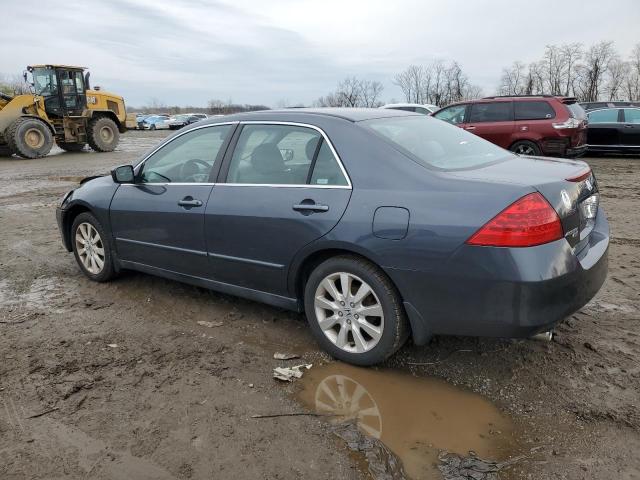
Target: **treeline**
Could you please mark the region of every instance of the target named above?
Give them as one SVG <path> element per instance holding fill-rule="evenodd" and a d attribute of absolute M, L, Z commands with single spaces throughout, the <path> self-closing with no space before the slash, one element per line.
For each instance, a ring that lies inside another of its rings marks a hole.
<path fill-rule="evenodd" d="M 128 111 L 139 113 L 164 113 L 173 115 L 184 113 L 204 113 L 212 115 L 224 115 L 243 112 L 269 109 L 269 107 L 264 105 L 242 104 L 233 103 L 231 100 L 223 101 L 216 99 L 209 100 L 206 107 L 187 106 L 183 107 L 177 106 L 169 106 L 156 99 L 151 99 L 147 105 L 139 107 L 128 107 Z"/>
<path fill-rule="evenodd" d="M 581 43 L 574 43 L 546 46 L 542 58 L 527 65 L 520 61 L 514 62 L 510 67 L 503 69 L 498 93 L 504 95 L 543 94 L 573 96 L 582 101 L 613 100 L 640 100 L 640 43 L 635 45 L 630 56 L 624 59 L 616 50 L 613 42 L 604 41 L 585 48 Z"/>

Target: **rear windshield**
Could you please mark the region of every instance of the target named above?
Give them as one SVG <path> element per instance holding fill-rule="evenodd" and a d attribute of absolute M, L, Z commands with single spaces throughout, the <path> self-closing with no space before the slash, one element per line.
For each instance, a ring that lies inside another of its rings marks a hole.
<path fill-rule="evenodd" d="M 511 157 L 511 153 L 491 143 L 446 122 L 429 117 L 406 116 L 368 120 L 361 123 L 392 143 L 401 151 L 426 167 L 434 167 L 438 169 L 447 170 L 467 169 L 492 163 Z"/>
<path fill-rule="evenodd" d="M 580 104 L 576 103 L 573 103 L 569 104 L 565 104 L 566 106 L 569 110 L 572 117 L 581 120 L 583 120 L 587 118 L 586 113 L 582 106 Z"/>

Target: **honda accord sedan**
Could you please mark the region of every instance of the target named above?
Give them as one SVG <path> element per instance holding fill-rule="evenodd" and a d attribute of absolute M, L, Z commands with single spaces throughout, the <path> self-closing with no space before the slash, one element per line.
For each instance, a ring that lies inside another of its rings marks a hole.
<path fill-rule="evenodd" d="M 220 117 L 186 127 L 167 139 L 133 165 L 118 166 L 109 175 L 88 180 L 65 196 L 56 213 L 63 242 L 89 280 L 108 282 L 124 269 L 136 270 L 305 313 L 311 329 L 319 344 L 334 357 L 355 364 L 371 366 L 396 352 L 410 336 L 416 345 L 425 345 L 433 335 L 528 337 L 551 330 L 555 324 L 587 303 L 603 284 L 607 271 L 609 226 L 599 201 L 597 180 L 585 162 L 517 156 L 453 125 L 423 115 L 388 109 L 295 109 L 247 113 Z"/>

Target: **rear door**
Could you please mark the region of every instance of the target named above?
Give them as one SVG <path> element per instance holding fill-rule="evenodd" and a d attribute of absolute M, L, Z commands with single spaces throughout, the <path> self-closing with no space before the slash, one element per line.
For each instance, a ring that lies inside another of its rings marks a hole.
<path fill-rule="evenodd" d="M 211 176 L 216 174 L 222 159 L 227 141 L 233 125 L 220 125 L 199 128 L 178 136 L 149 156 L 136 172 L 136 184 L 122 184 L 115 193 L 110 209 L 111 224 L 119 259 L 192 276 L 208 277 L 207 257 L 204 236 L 204 214 L 207 201 L 213 188 Z"/>
<path fill-rule="evenodd" d="M 243 124 L 232 142 L 233 150 L 227 153 L 220 180 L 213 191 L 206 208 L 205 231 L 210 268 L 214 280 L 280 295 L 287 295 L 286 280 L 289 265 L 295 254 L 304 246 L 329 232 L 338 222 L 347 206 L 351 193 L 351 184 L 328 138 L 315 127 L 300 124 L 247 122 Z"/>
<path fill-rule="evenodd" d="M 622 109 L 610 108 L 606 109 L 596 110 L 588 112 L 588 119 L 587 142 L 588 146 L 601 147 L 611 147 L 621 145 L 620 131 L 622 126 Z"/>
<path fill-rule="evenodd" d="M 623 122 L 621 130 L 621 144 L 627 147 L 635 147 L 640 150 L 640 108 L 623 108 Z"/>
<path fill-rule="evenodd" d="M 513 102 L 507 101 L 499 102 L 483 102 L 471 104 L 468 120 L 463 128 L 495 144 L 504 148 L 509 148 L 512 142 L 514 130 Z"/>

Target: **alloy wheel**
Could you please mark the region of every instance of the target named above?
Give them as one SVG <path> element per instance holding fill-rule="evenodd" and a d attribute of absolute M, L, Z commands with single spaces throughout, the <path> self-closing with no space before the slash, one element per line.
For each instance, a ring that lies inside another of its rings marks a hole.
<path fill-rule="evenodd" d="M 315 293 L 314 302 L 316 318 L 321 329 L 327 338 L 340 349 L 350 353 L 362 353 L 370 350 L 376 346 L 381 339 L 384 327 L 384 314 L 382 305 L 371 286 L 357 276 L 346 272 L 336 272 L 325 277 L 318 286 Z"/>
<path fill-rule="evenodd" d="M 103 270 L 105 261 L 105 252 L 102 240 L 98 232 L 92 224 L 84 222 L 79 224 L 76 230 L 75 241 L 78 256 L 84 267 L 87 271 L 94 275 L 98 274 Z"/>
<path fill-rule="evenodd" d="M 518 145 L 515 150 L 515 154 L 516 153 L 520 155 L 534 155 L 535 151 L 533 147 L 529 145 Z"/>

